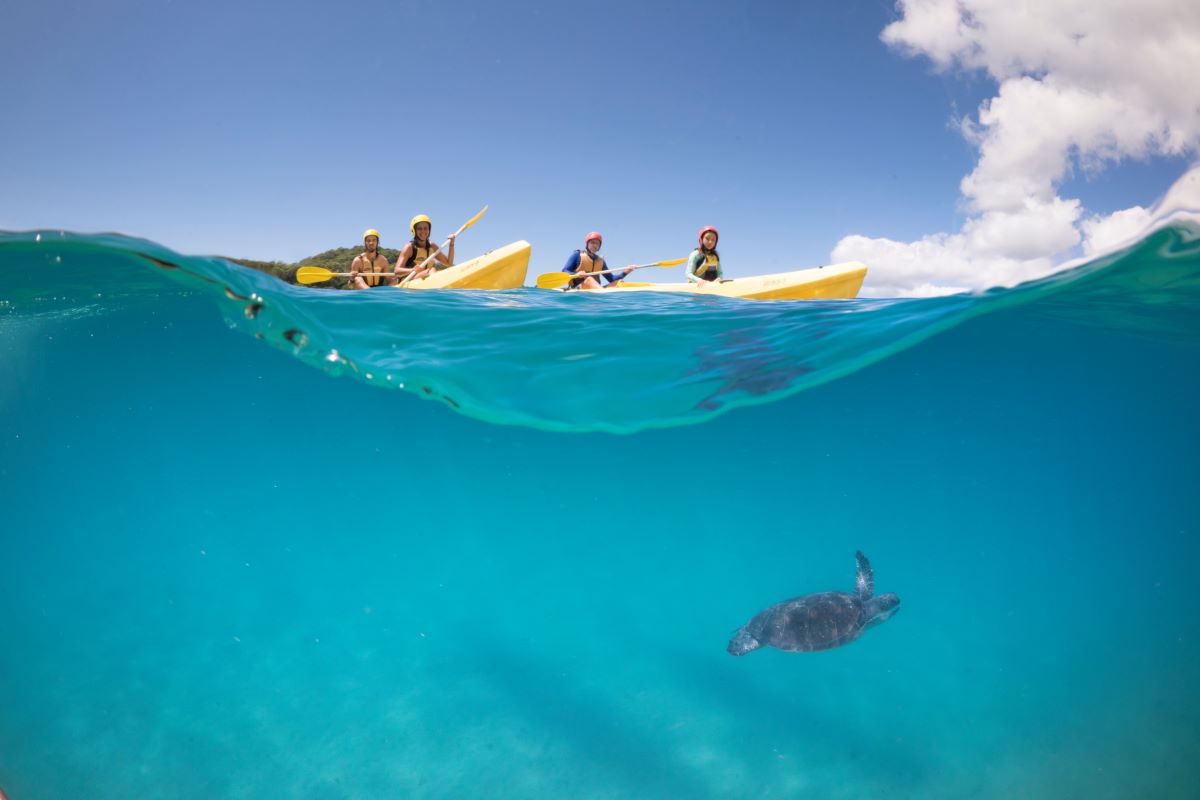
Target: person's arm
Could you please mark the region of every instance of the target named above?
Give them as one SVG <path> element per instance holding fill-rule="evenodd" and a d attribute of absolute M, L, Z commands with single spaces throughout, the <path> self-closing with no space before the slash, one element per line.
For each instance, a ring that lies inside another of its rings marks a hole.
<path fill-rule="evenodd" d="M 441 269 L 452 265 L 452 260 L 446 255 L 446 248 L 439 248 L 435 241 L 430 240 L 429 247 L 435 251 L 433 259 L 429 264 L 428 269 L 433 270 Z"/>
<path fill-rule="evenodd" d="M 574 250 L 571 254 L 561 271 L 566 273 L 573 274 L 578 273 L 581 263 L 580 250 Z M 582 277 L 571 280 L 568 284 L 566 288 L 571 289 L 577 288 L 588 279 Z"/>
<path fill-rule="evenodd" d="M 690 256 L 685 270 L 685 274 L 689 283 L 700 283 L 701 279 L 695 274 L 698 267 L 703 260 L 703 256 L 700 250 L 695 250 Z"/>
<path fill-rule="evenodd" d="M 361 267 L 363 260 L 361 254 L 352 261 L 351 268 L 351 274 L 347 282 L 347 288 L 352 289 L 366 289 L 368 286 L 360 275 Z"/>
<path fill-rule="evenodd" d="M 390 263 L 384 254 L 379 253 L 377 258 L 377 272 L 388 273 L 392 270 Z M 393 273 L 385 276 L 383 279 L 386 285 L 393 286 L 398 282 Z"/>
<path fill-rule="evenodd" d="M 578 250 L 572 252 L 565 265 L 561 271 L 568 273 L 575 273 L 578 269 L 580 265 L 580 254 Z"/>
<path fill-rule="evenodd" d="M 412 250 L 413 246 L 410 240 L 401 251 L 399 255 L 394 269 L 394 273 L 397 277 L 402 279 L 412 272 L 412 269 L 403 266 L 412 256 Z"/>
<path fill-rule="evenodd" d="M 611 285 L 627 277 L 636 265 L 627 265 L 625 271 L 611 272 L 604 276 L 607 280 L 607 284 Z M 606 261 L 604 269 L 609 269 Z"/>
<path fill-rule="evenodd" d="M 437 260 L 447 267 L 454 265 L 454 252 L 456 235 L 451 234 L 447 236 L 446 243 L 443 250 L 437 253 Z M 434 246 L 431 241 L 431 246 Z"/>

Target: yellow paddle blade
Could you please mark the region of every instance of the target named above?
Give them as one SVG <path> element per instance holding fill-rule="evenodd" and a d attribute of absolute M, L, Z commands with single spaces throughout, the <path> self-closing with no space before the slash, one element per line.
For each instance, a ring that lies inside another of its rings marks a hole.
<path fill-rule="evenodd" d="M 536 284 L 538 288 L 549 289 L 560 288 L 568 284 L 575 276 L 568 273 L 559 272 L 541 274 L 537 277 Z"/>
<path fill-rule="evenodd" d="M 459 233 L 463 232 L 477 222 L 490 207 L 486 204 L 480 211 L 460 228 Z"/>
<path fill-rule="evenodd" d="M 684 263 L 689 259 L 685 258 L 681 258 L 673 260 L 656 262 L 645 266 L 662 267 L 670 267 L 679 265 Z"/>
<path fill-rule="evenodd" d="M 326 281 L 335 276 L 335 273 L 327 269 L 314 266 L 303 266 L 298 269 L 296 273 L 296 279 L 298 283 L 306 285 Z"/>

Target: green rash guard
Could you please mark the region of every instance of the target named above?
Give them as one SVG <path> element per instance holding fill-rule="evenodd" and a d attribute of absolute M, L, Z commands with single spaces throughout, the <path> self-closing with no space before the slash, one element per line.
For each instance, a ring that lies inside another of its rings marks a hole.
<path fill-rule="evenodd" d="M 711 270 L 711 266 L 705 267 L 706 256 L 698 247 L 690 256 L 686 270 L 686 275 L 689 282 L 699 282 L 704 279 L 697 275 L 697 269 L 702 273 Z M 715 264 L 716 272 L 715 280 L 720 281 L 723 274 L 719 259 L 717 259 Z"/>

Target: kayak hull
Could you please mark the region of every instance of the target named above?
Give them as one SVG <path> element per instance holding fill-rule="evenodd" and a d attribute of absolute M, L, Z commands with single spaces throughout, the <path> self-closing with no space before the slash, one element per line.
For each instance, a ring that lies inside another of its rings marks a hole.
<path fill-rule="evenodd" d="M 405 283 L 403 289 L 442 289 L 446 288 L 496 290 L 519 288 L 524 285 L 532 247 L 527 241 L 518 241 L 489 252 L 477 257 L 436 272 L 427 277 Z"/>
<path fill-rule="evenodd" d="M 783 273 L 725 280 L 718 283 L 674 283 L 670 284 L 626 282 L 600 290 L 604 292 L 663 292 L 767 300 L 827 299 L 851 299 L 857 296 L 868 270 L 867 266 L 860 262 L 846 262 L 838 264 Z"/>

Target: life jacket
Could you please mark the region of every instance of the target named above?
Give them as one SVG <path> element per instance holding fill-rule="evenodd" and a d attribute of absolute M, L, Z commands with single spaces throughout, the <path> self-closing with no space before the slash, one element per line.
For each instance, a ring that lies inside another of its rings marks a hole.
<path fill-rule="evenodd" d="M 378 273 L 375 263 L 381 253 L 377 251 L 373 257 L 365 251 L 359 255 L 369 263 L 366 272 L 360 272 L 360 276 L 368 287 L 374 287 L 383 284 L 385 276 L 381 274 L 367 274 L 370 273 Z"/>
<path fill-rule="evenodd" d="M 580 263 L 575 273 L 587 273 L 606 270 L 604 258 L 601 256 L 592 257 L 586 249 L 579 250 L 580 258 Z"/>
<path fill-rule="evenodd" d="M 412 254 L 404 265 L 406 269 L 410 269 L 423 263 L 436 249 L 430 240 L 426 240 L 425 246 L 422 247 L 415 238 L 410 241 L 413 246 Z M 441 270 L 442 265 L 436 259 L 429 265 Z"/>
<path fill-rule="evenodd" d="M 586 273 L 607 270 L 603 256 L 592 257 L 585 248 L 578 251 L 580 261 L 573 274 Z M 579 288 L 587 278 L 583 277 L 572 279 L 569 285 L 570 288 Z"/>
<path fill-rule="evenodd" d="M 705 254 L 701 251 L 705 258 L 697 267 L 694 274 L 698 278 L 705 280 L 716 280 L 718 276 L 720 263 L 718 257 L 714 254 Z"/>

